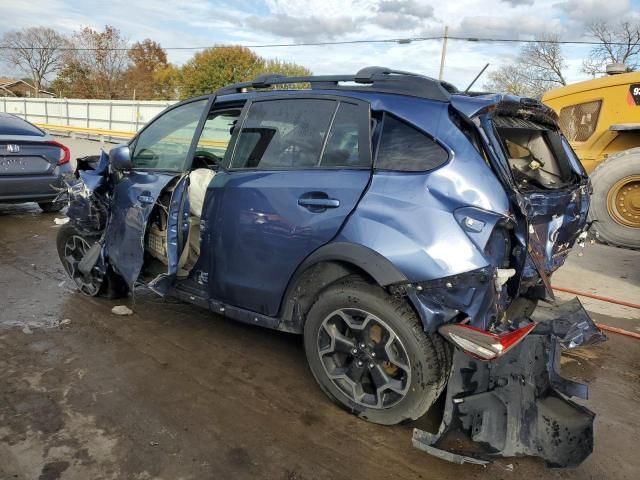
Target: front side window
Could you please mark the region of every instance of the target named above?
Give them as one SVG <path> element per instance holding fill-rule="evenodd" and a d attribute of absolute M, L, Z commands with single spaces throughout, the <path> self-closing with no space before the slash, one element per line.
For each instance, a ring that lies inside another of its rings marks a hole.
<path fill-rule="evenodd" d="M 217 166 L 221 164 L 227 151 L 232 134 L 241 112 L 238 108 L 233 110 L 216 111 L 210 112 L 205 123 L 194 154 L 194 161 L 193 168 Z"/>
<path fill-rule="evenodd" d="M 383 123 L 382 135 L 380 141 L 375 165 L 375 169 L 411 172 L 420 172 L 432 170 L 441 166 L 448 160 L 448 152 L 434 140 L 424 133 L 412 126 L 386 113 Z"/>
<path fill-rule="evenodd" d="M 237 143 L 231 168 L 279 169 L 284 168 L 310 168 L 318 165 L 325 138 L 337 105 L 334 100 L 312 99 L 290 99 L 259 102 L 253 103 L 243 124 Z"/>
<path fill-rule="evenodd" d="M 179 106 L 170 110 L 157 119 L 141 132 L 136 140 L 132 159 L 133 167 L 143 169 L 158 169 L 183 171 L 186 167 L 187 157 L 192 140 L 203 112 L 209 100 L 204 99 Z"/>
<path fill-rule="evenodd" d="M 573 141 L 582 142 L 588 140 L 594 132 L 597 125 L 602 102 L 600 101 L 594 101 L 565 107 L 560 110 L 559 119 L 559 124 L 562 132 L 569 141 Z"/>

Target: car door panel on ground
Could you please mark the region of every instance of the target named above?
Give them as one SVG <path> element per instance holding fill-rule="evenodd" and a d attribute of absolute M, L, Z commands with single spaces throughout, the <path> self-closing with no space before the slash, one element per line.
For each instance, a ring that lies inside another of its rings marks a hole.
<path fill-rule="evenodd" d="M 210 283 L 212 296 L 227 303 L 268 315 L 276 315 L 285 289 L 297 266 L 311 253 L 334 238 L 349 214 L 356 206 L 369 182 L 371 173 L 370 121 L 368 104 L 350 99 L 312 96 L 292 98 L 255 101 L 247 107 L 232 152 L 228 154 L 229 168 L 217 175 L 213 188 L 219 190 L 212 195 L 218 203 L 211 239 L 214 256 Z"/>

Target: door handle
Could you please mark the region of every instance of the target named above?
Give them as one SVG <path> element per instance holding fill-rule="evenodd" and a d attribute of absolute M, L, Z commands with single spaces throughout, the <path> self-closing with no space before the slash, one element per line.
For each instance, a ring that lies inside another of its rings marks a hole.
<path fill-rule="evenodd" d="M 326 208 L 336 208 L 340 206 L 340 202 L 338 199 L 328 198 L 298 198 L 298 205 L 305 207 L 313 207 L 325 209 Z"/>

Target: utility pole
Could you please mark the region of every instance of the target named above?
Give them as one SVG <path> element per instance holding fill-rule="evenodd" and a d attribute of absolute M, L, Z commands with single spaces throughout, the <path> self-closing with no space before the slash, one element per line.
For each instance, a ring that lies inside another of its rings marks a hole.
<path fill-rule="evenodd" d="M 443 40 L 442 52 L 441 57 L 439 76 L 439 80 L 442 81 L 443 79 L 444 66 L 445 62 L 448 34 L 448 26 L 445 26 Z"/>

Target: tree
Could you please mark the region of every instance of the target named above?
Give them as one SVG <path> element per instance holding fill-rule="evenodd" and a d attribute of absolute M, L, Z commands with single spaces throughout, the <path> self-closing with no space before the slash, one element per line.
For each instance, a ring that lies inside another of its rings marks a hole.
<path fill-rule="evenodd" d="M 277 59 L 270 59 L 265 61 L 262 70 L 266 73 L 271 73 L 289 76 L 308 76 L 313 73 L 305 67 L 292 62 L 288 62 Z"/>
<path fill-rule="evenodd" d="M 489 81 L 484 85 L 484 89 L 489 91 L 505 93 L 521 96 L 531 96 L 531 91 L 526 78 L 518 64 L 500 66 L 502 67 L 488 74 Z"/>
<path fill-rule="evenodd" d="M 564 86 L 566 83 L 563 72 L 567 67 L 566 62 L 562 53 L 558 36 L 554 35 L 546 35 L 541 37 L 534 43 L 526 44 L 522 49 L 520 56 L 520 63 L 524 67 L 526 72 L 533 82 L 539 82 L 546 86 Z"/>
<path fill-rule="evenodd" d="M 68 45 L 67 39 L 53 29 L 45 27 L 34 27 L 16 31 L 7 32 L 2 38 L 1 42 L 6 48 L 0 49 L 0 55 L 5 62 L 12 66 L 29 75 L 36 91 L 35 96 L 37 97 L 47 76 L 59 70 L 63 64 L 64 50 Z"/>
<path fill-rule="evenodd" d="M 489 74 L 489 82 L 483 86 L 487 90 L 537 98 L 541 97 L 545 91 L 558 86 L 566 85 L 566 81 L 563 73 L 566 68 L 566 64 L 557 36 L 546 36 L 539 38 L 536 42 L 527 44 L 522 48 L 513 64 L 505 65 Z"/>
<path fill-rule="evenodd" d="M 179 97 L 180 70 L 170 63 L 164 68 L 153 73 L 153 81 L 155 85 L 155 99 L 178 99 Z"/>
<path fill-rule="evenodd" d="M 598 22 L 590 24 L 587 29 L 589 34 L 601 43 L 593 48 L 588 57 L 583 63 L 583 71 L 593 76 L 604 73 L 607 64 L 616 63 L 624 64 L 630 72 L 640 67 L 640 22 L 632 23 L 628 21 L 623 21 L 615 26 L 605 22 Z"/>
<path fill-rule="evenodd" d="M 308 76 L 312 74 L 310 70 L 300 65 L 290 62 L 283 61 L 278 59 L 270 59 L 265 61 L 262 69 L 262 73 L 267 74 L 278 74 L 286 76 Z M 278 88 L 291 89 L 300 88 L 300 85 L 294 84 L 290 84 L 288 85 L 283 85 Z"/>
<path fill-rule="evenodd" d="M 87 26 L 72 35 L 72 48 L 65 57 L 64 65 L 52 87 L 56 92 L 60 92 L 65 96 L 84 98 L 113 99 L 124 98 L 126 92 L 124 87 L 125 73 L 128 66 L 128 52 L 127 41 L 116 28 L 107 25 L 102 32 L 96 31 Z"/>
<path fill-rule="evenodd" d="M 186 97 L 208 93 L 212 92 L 228 84 L 252 80 L 257 76 L 267 73 L 272 73 L 286 75 L 311 75 L 310 71 L 304 67 L 296 64 L 275 59 L 271 60 L 264 59 L 246 47 L 238 46 L 217 46 L 197 53 L 181 69 L 178 83 L 181 96 Z"/>
<path fill-rule="evenodd" d="M 128 51 L 128 56 L 131 63 L 125 74 L 126 80 L 126 84 L 127 96 L 143 100 L 148 100 L 160 98 L 164 98 L 163 86 L 157 85 L 158 73 L 166 70 L 169 65 L 167 59 L 166 51 L 156 42 L 146 38 L 144 41 L 135 43 Z M 159 76 L 164 79 L 169 78 L 165 74 Z"/>
<path fill-rule="evenodd" d="M 255 77 L 261 70 L 263 63 L 262 58 L 248 48 L 240 46 L 216 46 L 196 53 L 181 69 L 180 82 L 180 91 L 183 98 L 212 92 L 225 85 L 238 82 L 247 81 Z"/>

